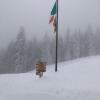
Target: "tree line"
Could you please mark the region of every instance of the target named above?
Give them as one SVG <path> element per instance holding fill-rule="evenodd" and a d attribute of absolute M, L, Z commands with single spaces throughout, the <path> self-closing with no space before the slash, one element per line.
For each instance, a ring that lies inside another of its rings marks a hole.
<path fill-rule="evenodd" d="M 54 64 L 55 62 L 55 37 L 49 37 L 48 33 L 45 34 L 42 40 L 40 40 L 35 37 L 31 40 L 27 40 L 25 35 L 25 31 L 23 27 L 21 27 L 19 32 L 17 36 L 15 41 L 11 41 L 8 46 L 5 50 L 1 50 L 0 53 L 0 73 L 22 73 L 30 71 L 35 69 L 35 65 L 38 60 L 42 60 L 46 62 L 48 63 L 46 64 Z M 98 28 L 94 31 L 90 25 L 84 32 L 80 29 L 73 32 L 72 33 L 70 29 L 67 29 L 66 33 L 61 35 L 59 35 L 58 48 L 58 62 L 66 61 L 75 59 L 79 58 L 84 57 L 95 55 L 100 55 L 100 29 Z M 63 36 L 64 34 L 64 38 Z"/>

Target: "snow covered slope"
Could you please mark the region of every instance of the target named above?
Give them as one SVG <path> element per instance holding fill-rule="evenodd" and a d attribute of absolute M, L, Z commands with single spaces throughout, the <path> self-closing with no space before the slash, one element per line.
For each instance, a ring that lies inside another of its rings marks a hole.
<path fill-rule="evenodd" d="M 43 79 L 42 77 L 41 79 L 36 76 L 34 71 L 29 73 L 21 74 L 12 74 L 0 75 L 0 100 L 100 100 L 100 60 L 100 56 L 95 56 L 97 57 L 92 57 L 81 59 L 76 60 L 62 63 L 61 62 L 58 66 L 58 72 L 55 73 L 54 70 L 54 65 L 48 66 L 47 71 L 44 75 Z"/>

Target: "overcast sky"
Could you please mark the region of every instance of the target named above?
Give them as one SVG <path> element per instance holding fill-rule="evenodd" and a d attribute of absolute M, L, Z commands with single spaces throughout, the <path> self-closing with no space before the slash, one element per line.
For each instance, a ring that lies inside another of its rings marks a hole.
<path fill-rule="evenodd" d="M 5 47 L 10 41 L 15 39 L 16 36 L 19 31 L 20 26 L 24 26 L 26 34 L 26 35 L 29 39 L 33 37 L 34 37 L 35 34 L 38 38 L 39 37 L 43 36 L 44 33 L 50 33 L 51 35 L 54 33 L 52 33 L 50 25 L 49 24 L 48 25 L 50 12 L 55 1 L 56 0 L 0 0 L 0 48 L 3 47 Z M 61 34 L 61 32 L 65 32 L 67 27 L 69 27 L 73 29 L 76 28 L 82 28 L 84 29 L 90 24 L 95 28 L 99 26 L 100 28 L 100 0 L 59 0 L 59 29 Z"/>

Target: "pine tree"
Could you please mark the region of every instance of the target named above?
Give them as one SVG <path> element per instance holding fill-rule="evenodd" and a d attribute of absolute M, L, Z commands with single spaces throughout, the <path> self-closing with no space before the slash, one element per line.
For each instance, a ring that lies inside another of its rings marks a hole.
<path fill-rule="evenodd" d="M 15 45 L 16 45 L 15 50 L 15 67 L 16 65 L 15 71 L 16 73 L 25 72 L 26 72 L 26 56 L 25 51 L 26 45 L 26 41 L 24 29 L 22 26 L 20 29 L 19 35 L 18 33 L 17 39 Z"/>

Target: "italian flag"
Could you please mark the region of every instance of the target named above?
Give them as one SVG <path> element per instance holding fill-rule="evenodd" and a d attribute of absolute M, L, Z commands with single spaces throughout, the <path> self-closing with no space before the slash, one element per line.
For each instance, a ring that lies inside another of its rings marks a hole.
<path fill-rule="evenodd" d="M 54 31 L 55 33 L 56 31 L 56 20 L 57 8 L 57 4 L 56 1 L 51 12 L 50 17 L 49 24 L 51 24 L 52 23 Z"/>

